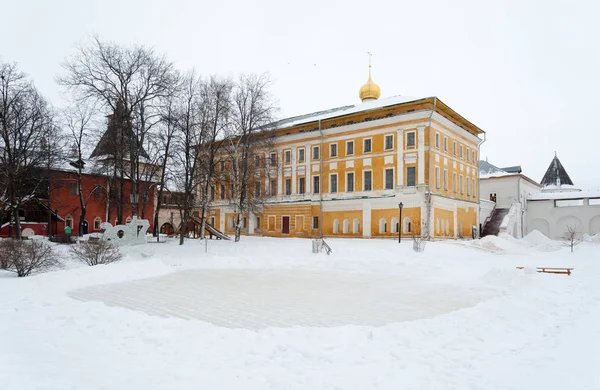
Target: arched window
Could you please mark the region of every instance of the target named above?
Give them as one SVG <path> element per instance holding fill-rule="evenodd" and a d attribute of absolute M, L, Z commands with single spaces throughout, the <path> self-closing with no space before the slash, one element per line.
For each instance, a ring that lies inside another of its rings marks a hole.
<path fill-rule="evenodd" d="M 70 214 L 66 216 L 65 221 L 65 227 L 69 226 L 67 227 L 73 228 L 73 218 L 71 214 Z"/>
<path fill-rule="evenodd" d="M 348 219 L 344 219 L 343 224 L 343 232 L 344 234 L 348 234 L 349 232 L 349 221 Z"/>
<path fill-rule="evenodd" d="M 93 225 L 94 230 L 101 230 L 100 224 L 101 226 L 102 221 L 100 217 L 95 217 L 94 222 L 94 227 Z"/>
<path fill-rule="evenodd" d="M 403 232 L 406 233 L 412 233 L 412 226 L 411 220 L 409 217 L 405 217 L 403 221 Z"/>
<path fill-rule="evenodd" d="M 379 221 L 379 233 L 381 234 L 386 233 L 387 227 L 386 220 L 383 218 L 382 217 Z"/>
<path fill-rule="evenodd" d="M 338 234 L 339 232 L 339 222 L 336 218 L 333 223 L 333 232 L 334 234 Z"/>
<path fill-rule="evenodd" d="M 392 233 L 398 233 L 399 230 L 398 219 L 394 217 L 391 221 L 391 225 Z"/>
<path fill-rule="evenodd" d="M 360 226 L 359 219 L 357 218 L 353 220 L 353 233 L 356 234 L 360 233 Z"/>

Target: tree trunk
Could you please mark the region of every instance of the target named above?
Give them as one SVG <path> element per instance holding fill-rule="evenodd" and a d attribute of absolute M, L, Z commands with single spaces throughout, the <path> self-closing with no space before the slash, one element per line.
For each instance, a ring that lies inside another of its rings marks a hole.
<path fill-rule="evenodd" d="M 240 240 L 241 232 L 240 221 L 241 215 L 239 212 L 236 217 L 236 223 L 235 238 L 235 242 L 239 242 Z"/>
<path fill-rule="evenodd" d="M 180 232 L 180 236 L 179 245 L 183 245 L 184 243 L 185 236 L 187 233 L 187 218 L 182 218 Z"/>
<path fill-rule="evenodd" d="M 17 207 L 16 206 L 14 210 L 13 210 L 15 222 L 16 238 L 20 240 L 22 238 L 21 233 L 21 228 L 19 216 L 19 208 Z"/>

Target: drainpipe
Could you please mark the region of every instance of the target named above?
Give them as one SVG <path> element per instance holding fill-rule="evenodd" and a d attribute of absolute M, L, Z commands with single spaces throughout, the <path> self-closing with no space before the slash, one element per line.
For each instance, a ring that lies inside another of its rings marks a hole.
<path fill-rule="evenodd" d="M 426 212 L 427 220 L 426 218 L 427 230 L 427 239 L 431 239 L 431 228 L 430 224 L 431 214 L 431 200 L 432 202 L 431 191 L 430 178 L 428 177 L 427 184 L 426 190 L 429 195 L 426 198 Z M 437 103 L 437 97 L 434 97 L 434 103 L 429 117 L 430 139 L 431 137 L 432 121 L 432 117 L 435 111 Z M 431 171 L 431 138 L 430 140 L 430 154 L 428 169 L 428 176 L 430 176 L 429 174 Z"/>
<path fill-rule="evenodd" d="M 319 118 L 318 122 L 318 126 L 320 135 L 320 139 L 319 172 L 319 178 L 320 176 L 319 185 L 319 228 L 319 238 L 323 240 L 323 209 L 322 205 L 323 199 L 323 177 L 322 173 L 323 169 L 324 148 L 323 150 L 324 142 L 324 138 L 321 126 L 321 121 Z"/>
<path fill-rule="evenodd" d="M 483 228 L 483 224 L 480 224 L 479 220 L 479 216 L 481 212 L 481 207 L 480 198 L 481 200 L 480 187 L 479 166 L 481 146 L 486 140 L 486 134 L 484 131 L 484 137 L 482 141 L 478 144 L 477 168 L 478 178 L 478 191 L 477 195 L 479 199 L 478 202 L 478 213 L 477 217 L 478 217 L 477 223 L 479 229 L 479 227 Z M 481 231 L 478 231 L 478 236 L 481 237 Z"/>

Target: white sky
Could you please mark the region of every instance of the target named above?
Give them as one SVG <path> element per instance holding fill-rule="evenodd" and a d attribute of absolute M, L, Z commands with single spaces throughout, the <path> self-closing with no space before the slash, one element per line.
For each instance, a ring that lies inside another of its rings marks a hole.
<path fill-rule="evenodd" d="M 199 73 L 232 76 L 244 72 L 270 72 L 275 82 L 273 90 L 281 108 L 280 117 L 286 117 L 359 102 L 358 89 L 367 79 L 367 51 L 373 52 L 373 79 L 382 88 L 382 95 L 435 96 L 487 132 L 487 141 L 482 147 L 482 156 L 497 166 L 523 165 L 524 173 L 539 182 L 556 151 L 576 186 L 600 188 L 600 163 L 596 153 L 600 139 L 598 121 L 585 119 L 595 113 L 600 80 L 597 73 L 600 68 L 598 1 L 483 1 L 479 0 L 427 1 L 276 1 L 108 0 L 4 0 L 0 8 L 0 55 L 4 61 L 14 61 L 35 80 L 37 86 L 54 105 L 61 106 L 62 94 L 54 79 L 62 70 L 60 63 L 74 51 L 74 45 L 94 33 L 122 44 L 143 43 L 163 52 L 182 69 L 195 67 Z"/>

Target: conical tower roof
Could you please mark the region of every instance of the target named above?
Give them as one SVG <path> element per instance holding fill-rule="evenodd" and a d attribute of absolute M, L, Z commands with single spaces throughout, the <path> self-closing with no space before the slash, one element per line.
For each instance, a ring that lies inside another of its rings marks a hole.
<path fill-rule="evenodd" d="M 568 174 L 558 158 L 555 153 L 555 156 L 552 161 L 545 174 L 541 182 L 542 186 L 546 187 L 551 186 L 556 186 L 569 185 L 573 186 L 574 185 Z"/>
<path fill-rule="evenodd" d="M 108 123 L 107 128 L 92 152 L 89 158 L 110 156 L 114 158 L 117 156 L 122 155 L 126 160 L 129 159 L 130 152 L 135 150 L 136 146 L 136 136 L 133 130 L 127 126 L 123 104 L 118 102 L 114 112 L 108 116 Z M 139 155 L 145 158 L 150 158 L 144 148 L 140 145 Z"/>

